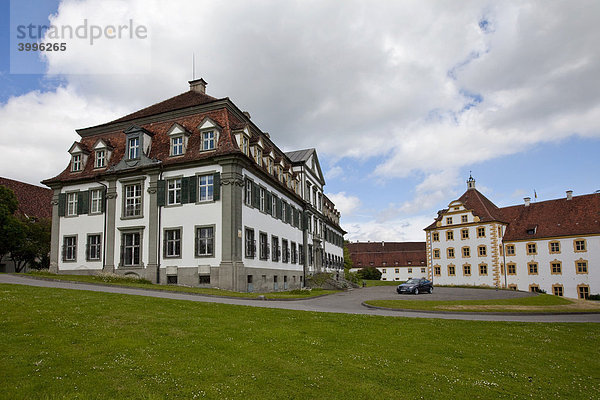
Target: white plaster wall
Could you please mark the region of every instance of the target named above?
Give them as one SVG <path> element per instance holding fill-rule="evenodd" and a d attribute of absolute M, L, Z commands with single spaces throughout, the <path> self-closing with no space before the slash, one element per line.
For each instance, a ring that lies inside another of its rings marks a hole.
<path fill-rule="evenodd" d="M 160 240 L 158 244 L 160 248 L 160 266 L 163 268 L 167 266 L 190 267 L 202 265 L 219 266 L 222 256 L 222 200 L 198 203 L 191 203 L 173 206 L 165 206 L 161 208 L 161 220 L 159 228 Z M 214 225 L 214 257 L 195 257 L 195 226 Z M 164 229 L 182 227 L 182 237 L 181 258 L 165 258 L 163 252 Z M 216 164 L 207 166 L 189 168 L 172 171 L 165 171 L 161 179 L 166 180 L 172 177 L 185 177 L 222 171 L 221 166 Z"/>
<path fill-rule="evenodd" d="M 288 248 L 290 248 L 290 261 L 291 259 L 291 242 L 295 242 L 297 247 L 303 244 L 303 235 L 301 230 L 279 219 L 274 218 L 270 215 L 255 208 L 249 206 L 242 200 L 242 240 L 243 262 L 246 267 L 273 269 L 284 269 L 292 271 L 303 271 L 302 265 L 297 262 L 293 265 L 291 262 L 285 263 L 281 262 L 281 257 L 278 262 L 272 262 L 272 254 L 270 254 L 268 260 L 261 260 L 259 256 L 259 232 L 264 232 L 268 234 L 268 241 L 270 249 L 272 244 L 271 235 L 279 236 L 279 244 L 283 253 L 282 239 L 288 240 Z M 274 193 L 280 198 L 300 211 L 302 210 L 302 206 L 278 189 L 258 177 L 246 169 L 243 169 L 243 174 L 268 190 Z M 254 238 L 256 242 L 256 254 L 254 258 L 246 258 L 245 253 L 246 227 L 254 229 Z"/>
<path fill-rule="evenodd" d="M 82 215 L 70 217 L 60 217 L 59 240 L 59 270 L 76 270 L 93 269 L 102 270 L 102 260 L 94 261 L 86 261 L 86 251 L 87 237 L 88 233 L 101 233 L 103 251 L 105 246 L 104 229 L 104 213 L 91 215 Z M 77 235 L 77 253 L 76 262 L 63 262 L 62 258 L 63 236 Z M 66 186 L 61 189 L 61 193 L 76 191 L 87 191 L 88 189 L 101 187 L 100 183 L 89 183 Z M 107 185 L 106 181 L 102 183 Z"/>
<path fill-rule="evenodd" d="M 382 272 L 382 276 L 381 280 L 390 281 L 405 281 L 411 278 L 427 278 L 427 270 L 426 265 L 416 265 L 414 266 L 394 266 L 378 267 L 377 269 Z"/>

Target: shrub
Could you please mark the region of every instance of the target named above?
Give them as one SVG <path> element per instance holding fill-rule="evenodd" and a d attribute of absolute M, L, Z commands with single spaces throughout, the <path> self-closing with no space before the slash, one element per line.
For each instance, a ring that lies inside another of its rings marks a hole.
<path fill-rule="evenodd" d="M 132 283 L 152 284 L 149 280 L 142 278 L 136 275 L 127 275 L 125 276 L 112 273 L 105 273 L 103 272 L 96 275 L 97 279 L 103 282 L 110 283 Z"/>
<path fill-rule="evenodd" d="M 317 273 L 307 278 L 307 284 L 310 286 L 315 287 L 319 287 L 323 285 L 326 281 L 332 278 L 333 274 L 331 273 Z"/>
<path fill-rule="evenodd" d="M 358 273 L 358 275 L 361 279 L 372 280 L 380 280 L 382 275 L 382 274 L 377 268 L 371 267 L 367 267 L 369 268 L 365 268 L 361 269 Z"/>
<path fill-rule="evenodd" d="M 361 280 L 357 272 L 350 272 L 350 270 L 348 268 L 344 273 L 344 278 L 349 281 L 356 284 L 359 284 L 360 280 Z"/>
<path fill-rule="evenodd" d="M 588 296 L 588 300 L 600 300 L 600 294 L 591 294 Z"/>

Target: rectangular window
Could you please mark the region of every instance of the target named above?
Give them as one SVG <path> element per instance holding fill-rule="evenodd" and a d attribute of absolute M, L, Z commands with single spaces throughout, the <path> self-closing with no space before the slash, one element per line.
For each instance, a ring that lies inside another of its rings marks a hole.
<path fill-rule="evenodd" d="M 208 131 L 202 133 L 202 149 L 205 150 L 213 150 L 215 147 L 215 136 L 214 131 Z"/>
<path fill-rule="evenodd" d="M 87 260 L 101 260 L 101 234 L 94 234 L 92 235 L 88 235 L 87 240 L 88 238 L 87 249 Z"/>
<path fill-rule="evenodd" d="M 467 223 L 468 221 L 468 216 L 466 215 L 462 215 L 461 218 L 461 222 L 463 223 Z"/>
<path fill-rule="evenodd" d="M 95 154 L 96 154 L 95 161 L 95 166 L 96 168 L 100 168 L 104 167 L 106 162 L 106 159 L 105 154 L 106 156 L 105 150 L 97 150 Z"/>
<path fill-rule="evenodd" d="M 77 215 L 78 207 L 78 193 L 74 192 L 76 193 L 68 193 L 67 196 L 67 216 L 73 216 Z"/>
<path fill-rule="evenodd" d="M 477 230 L 477 237 L 485 237 L 485 227 L 478 227 Z"/>
<path fill-rule="evenodd" d="M 579 299 L 588 299 L 589 295 L 589 287 L 585 285 L 581 285 L 577 287 L 578 291 L 578 295 Z"/>
<path fill-rule="evenodd" d="M 177 178 L 175 179 L 171 179 L 167 181 L 167 191 L 168 189 L 167 204 L 172 205 L 181 204 L 181 194 L 182 178 Z"/>
<path fill-rule="evenodd" d="M 514 256 L 515 254 L 515 246 L 511 244 L 512 245 L 506 245 L 506 255 L 509 256 Z"/>
<path fill-rule="evenodd" d="M 273 195 L 272 194 L 272 199 L 271 212 L 273 217 L 276 218 L 277 218 L 277 196 Z"/>
<path fill-rule="evenodd" d="M 466 276 L 470 276 L 471 274 L 471 266 L 467 264 L 463 265 L 463 275 Z"/>
<path fill-rule="evenodd" d="M 577 252 L 585 252 L 586 250 L 586 241 L 581 239 L 577 240 L 574 240 L 574 250 Z"/>
<path fill-rule="evenodd" d="M 255 162 L 256 162 L 258 166 L 262 166 L 262 151 L 259 147 L 255 147 Z"/>
<path fill-rule="evenodd" d="M 198 177 L 199 189 L 198 201 L 213 201 L 213 175 L 211 174 L 209 175 L 201 175 Z"/>
<path fill-rule="evenodd" d="M 470 257 L 470 248 L 468 247 L 463 247 L 462 250 L 462 256 L 466 258 L 466 257 Z"/>
<path fill-rule="evenodd" d="M 478 246 L 478 254 L 480 257 L 484 257 L 487 256 L 487 249 L 485 245 L 480 245 L 482 246 Z"/>
<path fill-rule="evenodd" d="M 272 256 L 272 261 L 276 262 L 279 261 L 279 238 L 275 236 L 272 236 L 271 244 L 272 248 L 272 252 L 271 250 Z"/>
<path fill-rule="evenodd" d="M 260 187 L 259 192 L 259 207 L 260 211 L 265 212 L 266 206 L 266 191 L 264 188 Z"/>
<path fill-rule="evenodd" d="M 80 171 L 81 169 L 81 155 L 73 155 L 72 158 L 72 171 Z"/>
<path fill-rule="evenodd" d="M 537 275 L 538 273 L 538 264 L 534 262 L 530 262 L 529 264 L 528 262 L 528 274 L 531 275 Z"/>
<path fill-rule="evenodd" d="M 448 275 L 451 276 L 455 276 L 455 266 L 451 265 L 449 265 L 448 268 Z"/>
<path fill-rule="evenodd" d="M 246 179 L 245 184 L 245 204 L 249 206 L 252 206 L 252 186 L 253 182 L 248 179 Z"/>
<path fill-rule="evenodd" d="M 508 263 L 507 266 L 507 271 L 508 275 L 516 275 L 516 264 L 512 263 Z"/>
<path fill-rule="evenodd" d="M 421 273 L 425 273 L 426 271 L 426 269 L 425 268 L 421 268 Z"/>
<path fill-rule="evenodd" d="M 576 261 L 576 273 L 579 274 L 587 274 L 588 272 L 588 270 L 587 261 L 579 260 L 581 261 Z"/>
<path fill-rule="evenodd" d="M 142 216 L 142 186 L 139 182 L 135 184 L 125 185 L 125 211 L 124 216 L 129 217 Z"/>
<path fill-rule="evenodd" d="M 284 239 L 282 239 L 282 262 L 287 263 L 289 262 L 289 254 L 288 241 Z"/>
<path fill-rule="evenodd" d="M 469 230 L 467 229 L 462 229 L 461 232 L 461 239 L 468 239 L 469 237 Z"/>
<path fill-rule="evenodd" d="M 214 256 L 214 227 L 197 227 L 196 230 L 196 256 L 202 257 L 203 256 Z"/>
<path fill-rule="evenodd" d="M 260 232 L 259 235 L 259 256 L 261 260 L 267 260 L 269 257 L 269 251 L 268 236 L 265 232 Z"/>
<path fill-rule="evenodd" d="M 164 256 L 168 258 L 174 258 L 181 257 L 181 229 L 169 229 L 165 231 L 165 245 Z"/>
<path fill-rule="evenodd" d="M 551 274 L 555 275 L 559 275 L 562 274 L 562 266 L 561 262 L 557 261 L 553 261 L 555 262 L 551 262 Z"/>
<path fill-rule="evenodd" d="M 304 262 L 304 250 L 303 245 L 300 245 L 299 243 L 298 248 L 299 258 L 298 260 L 299 264 L 303 264 Z"/>
<path fill-rule="evenodd" d="M 446 234 L 446 239 L 449 240 L 454 240 L 453 231 L 447 231 Z"/>
<path fill-rule="evenodd" d="M 268 173 L 272 175 L 273 173 L 273 159 L 270 157 L 268 157 L 267 160 L 267 167 Z"/>
<path fill-rule="evenodd" d="M 528 255 L 532 255 L 537 254 L 537 245 L 534 243 L 528 243 L 527 246 L 527 253 Z"/>
<path fill-rule="evenodd" d="M 554 285 L 552 286 L 553 290 L 553 294 L 556 296 L 563 296 L 563 286 L 561 285 Z"/>
<path fill-rule="evenodd" d="M 482 264 L 480 265 L 479 266 L 479 275 L 486 276 L 488 273 L 488 268 L 486 264 Z"/>
<path fill-rule="evenodd" d="M 96 190 L 91 190 L 90 203 L 91 203 L 90 212 L 92 214 L 94 214 L 102 212 L 102 190 L 100 189 L 94 189 Z"/>
<path fill-rule="evenodd" d="M 141 263 L 141 234 L 138 232 L 133 232 L 131 233 L 123 233 L 122 237 L 123 249 L 123 266 L 139 266 Z"/>
<path fill-rule="evenodd" d="M 249 155 L 249 140 L 247 136 L 243 135 L 241 137 L 242 145 L 241 151 L 246 155 Z"/>
<path fill-rule="evenodd" d="M 452 217 L 447 217 L 446 219 L 446 223 L 447 225 L 451 225 L 453 220 Z"/>
<path fill-rule="evenodd" d="M 436 276 L 440 276 L 441 274 L 441 267 L 439 266 L 434 266 L 434 275 Z"/>
<path fill-rule="evenodd" d="M 254 234 L 254 229 L 246 228 L 245 231 L 245 254 L 246 258 L 254 258 L 256 250 Z"/>
<path fill-rule="evenodd" d="M 438 249 L 434 249 L 433 252 L 433 258 L 438 259 L 440 258 L 440 250 Z"/>
<path fill-rule="evenodd" d="M 454 248 L 448 248 L 447 251 L 447 257 L 449 258 L 453 258 L 455 257 Z"/>
<path fill-rule="evenodd" d="M 291 263 L 294 264 L 297 262 L 297 247 L 295 242 L 291 242 Z"/>
<path fill-rule="evenodd" d="M 63 261 L 76 261 L 77 245 L 77 236 L 65 236 L 63 239 Z"/>
<path fill-rule="evenodd" d="M 432 235 L 432 240 L 435 241 L 439 241 L 439 234 L 438 232 L 434 232 Z"/>
<path fill-rule="evenodd" d="M 171 142 L 172 144 L 172 148 L 171 155 L 174 156 L 182 155 L 183 153 L 183 137 L 179 136 L 180 137 L 174 137 Z"/>
<path fill-rule="evenodd" d="M 309 244 L 308 247 L 308 265 L 311 266 L 313 265 L 313 246 Z"/>
<path fill-rule="evenodd" d="M 282 200 L 282 212 L 281 217 L 282 222 L 287 223 L 287 206 L 288 208 L 287 202 L 286 202 Z"/>
<path fill-rule="evenodd" d="M 139 137 L 134 137 L 136 138 L 130 138 L 128 142 L 128 158 L 131 159 L 135 159 L 139 158 L 139 151 L 140 141 Z"/>
<path fill-rule="evenodd" d="M 408 268 L 407 270 L 408 274 L 412 274 L 412 268 Z"/>
<path fill-rule="evenodd" d="M 552 254 L 556 254 L 560 253 L 560 242 L 550 242 L 549 245 L 549 252 Z"/>

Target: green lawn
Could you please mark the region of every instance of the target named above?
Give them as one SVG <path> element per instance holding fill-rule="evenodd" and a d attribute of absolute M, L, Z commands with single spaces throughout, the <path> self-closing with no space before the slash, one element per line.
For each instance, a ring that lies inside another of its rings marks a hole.
<path fill-rule="evenodd" d="M 137 282 L 133 279 L 121 277 L 97 275 L 61 275 L 44 272 L 31 272 L 23 275 L 57 280 L 96 283 L 107 285 L 113 285 L 147 289 L 194 293 L 206 295 L 222 296 L 246 298 L 256 298 L 262 295 L 269 299 L 285 299 L 306 298 L 335 293 L 340 292 L 335 290 L 314 289 L 310 290 L 301 290 L 261 293 L 254 292 L 250 293 L 230 291 L 212 288 L 197 288 L 173 285 L 159 285 L 146 282 Z"/>
<path fill-rule="evenodd" d="M 173 398 L 248 399 L 381 399 L 416 398 L 464 399 L 471 398 L 594 398 L 600 391 L 600 324 L 555 324 L 480 322 L 383 317 L 303 312 L 172 300 L 94 292 L 8 285 L 0 285 L 0 397 L 10 399 L 102 398 L 153 399 Z"/>
<path fill-rule="evenodd" d="M 600 312 L 600 304 L 596 304 L 591 302 L 584 302 L 574 301 L 561 297 L 543 294 L 535 296 L 509 299 L 477 300 L 442 301 L 428 300 L 372 300 L 366 301 L 367 304 L 375 306 L 396 309 L 406 309 L 440 311 L 483 312 L 533 312 L 537 313 L 542 312 Z"/>

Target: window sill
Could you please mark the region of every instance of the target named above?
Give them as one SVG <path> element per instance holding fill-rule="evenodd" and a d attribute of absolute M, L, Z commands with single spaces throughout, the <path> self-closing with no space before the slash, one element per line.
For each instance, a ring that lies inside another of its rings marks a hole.
<path fill-rule="evenodd" d="M 140 216 L 123 216 L 119 219 L 124 220 L 131 220 L 138 219 L 142 219 L 145 217 L 142 215 Z"/>
<path fill-rule="evenodd" d="M 119 264 L 118 267 L 120 269 L 142 269 L 145 267 L 143 263 L 142 264 L 136 265 L 127 265 Z"/>
<path fill-rule="evenodd" d="M 173 204 L 165 204 L 164 208 L 175 208 L 183 206 L 183 204 L 181 203 L 175 203 Z"/>
<path fill-rule="evenodd" d="M 216 256 L 213 254 L 201 255 L 197 255 L 196 253 L 195 258 L 213 258 Z"/>

